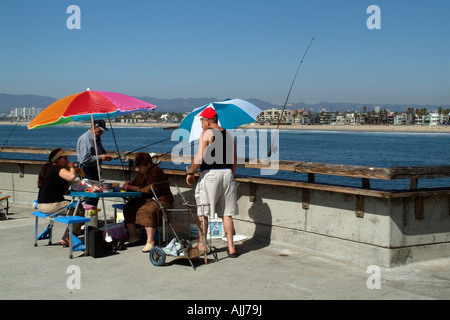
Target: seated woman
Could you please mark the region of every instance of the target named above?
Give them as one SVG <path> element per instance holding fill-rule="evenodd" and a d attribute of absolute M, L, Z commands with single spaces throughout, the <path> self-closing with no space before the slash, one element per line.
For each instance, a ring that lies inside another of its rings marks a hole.
<path fill-rule="evenodd" d="M 167 181 L 168 179 L 164 172 L 157 165 L 153 163 L 151 156 L 147 153 L 137 153 L 135 160 L 135 165 L 138 170 L 138 174 L 132 182 L 125 182 L 122 188 L 124 190 L 142 192 L 142 198 L 134 198 L 124 205 L 123 212 L 125 221 L 130 237 L 127 243 L 130 244 L 140 241 L 136 231 L 136 224 L 144 226 L 146 231 L 147 237 L 146 246 L 141 250 L 148 253 L 155 245 L 154 238 L 158 221 L 159 206 L 152 198 L 154 196 L 151 189 L 151 184 L 158 182 Z M 155 184 L 154 189 L 159 201 L 166 207 L 169 208 L 173 205 L 174 199 L 170 189 L 169 183 Z"/>
<path fill-rule="evenodd" d="M 44 213 L 50 214 L 55 213 L 63 209 L 70 203 L 70 200 L 66 200 L 64 196 L 70 185 L 76 179 L 76 170 L 74 167 L 74 163 L 69 161 L 67 155 L 70 154 L 63 149 L 59 148 L 52 151 L 49 156 L 48 161 L 42 168 L 39 174 L 38 181 L 38 186 L 39 190 L 38 197 L 38 210 Z M 65 246 L 69 246 L 69 237 L 68 230 L 67 228 L 61 240 L 61 244 Z M 74 224 L 74 231 L 76 235 L 81 233 L 81 224 Z M 81 206 L 78 210 L 77 215 L 84 216 L 84 211 Z M 73 209 L 68 213 L 73 215 Z"/>

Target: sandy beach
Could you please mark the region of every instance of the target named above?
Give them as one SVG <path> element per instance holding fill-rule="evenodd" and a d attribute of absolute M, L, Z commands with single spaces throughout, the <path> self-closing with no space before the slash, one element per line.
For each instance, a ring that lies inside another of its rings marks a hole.
<path fill-rule="evenodd" d="M 290 125 L 280 125 L 280 130 L 316 130 L 339 131 L 358 131 L 381 132 L 410 132 L 433 133 L 450 133 L 450 126 L 404 126 L 406 125 L 400 126 L 370 125 L 309 125 L 294 124 Z M 275 129 L 278 127 L 275 125 L 248 125 L 240 127 L 247 129 L 247 128 L 264 129 Z"/>
<path fill-rule="evenodd" d="M 450 126 L 435 126 L 423 125 L 425 126 L 415 125 L 408 126 L 402 125 L 397 126 L 375 125 L 309 125 L 293 124 L 291 125 L 280 125 L 280 130 L 304 130 L 351 131 L 384 132 L 404 132 L 427 133 L 450 133 Z M 169 129 L 176 129 L 179 125 L 179 123 L 145 123 L 141 122 L 137 123 L 122 123 L 114 122 L 113 127 L 157 127 Z M 276 129 L 277 125 L 260 125 L 254 123 L 238 127 L 242 129 Z M 71 126 L 87 126 L 87 123 L 73 122 L 72 121 Z M 15 122 L 4 121 L 0 121 L 0 125 L 15 125 Z M 24 126 L 28 125 L 29 122 L 19 122 L 18 125 Z"/>

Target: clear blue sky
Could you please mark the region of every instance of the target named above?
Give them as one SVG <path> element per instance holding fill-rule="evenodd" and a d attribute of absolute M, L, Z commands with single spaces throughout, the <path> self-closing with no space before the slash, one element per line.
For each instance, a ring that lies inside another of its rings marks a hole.
<path fill-rule="evenodd" d="M 301 68 L 289 101 L 313 103 L 323 102 L 450 104 L 450 0 L 391 0 L 387 1 L 365 0 L 220 0 L 69 0 L 0 0 L 0 93 L 46 95 L 58 98 L 90 88 L 94 90 L 114 91 L 135 96 L 152 96 L 160 98 L 197 97 L 234 98 L 257 98 L 274 103 L 283 103 L 299 62 L 312 37 L 316 37 Z M 369 30 L 365 23 L 371 15 L 366 13 L 368 6 L 374 4 L 381 8 L 381 30 Z M 69 30 L 65 22 L 71 15 L 65 12 L 72 3 L 81 9 L 81 30 Z"/>

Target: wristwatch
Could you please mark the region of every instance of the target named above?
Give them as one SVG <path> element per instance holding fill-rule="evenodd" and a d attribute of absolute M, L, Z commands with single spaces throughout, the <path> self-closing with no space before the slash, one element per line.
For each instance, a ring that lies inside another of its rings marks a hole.
<path fill-rule="evenodd" d="M 195 173 L 188 172 L 187 175 L 195 175 Z"/>

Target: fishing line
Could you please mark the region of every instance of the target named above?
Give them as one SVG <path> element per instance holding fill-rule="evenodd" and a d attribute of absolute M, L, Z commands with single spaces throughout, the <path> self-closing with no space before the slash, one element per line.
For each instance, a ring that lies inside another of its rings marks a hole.
<path fill-rule="evenodd" d="M 312 42 L 314 41 L 315 37 L 313 37 L 310 42 L 299 64 L 296 72 L 292 82 L 285 101 L 284 106 L 280 115 L 276 131 L 268 154 L 269 159 L 272 153 L 273 143 L 274 145 L 276 135 L 277 135 L 283 114 L 287 104 L 289 97 L 295 81 L 298 73 L 306 55 L 311 46 Z"/>
<path fill-rule="evenodd" d="M 121 159 L 126 156 L 130 154 L 148 147 L 153 145 L 167 141 L 173 139 L 171 138 L 165 138 L 167 139 L 160 140 L 150 144 L 144 146 L 134 150 L 125 152 L 117 157 L 113 158 L 114 159 Z M 161 153 L 160 152 L 159 157 L 174 153 L 189 147 L 189 148 L 192 147 L 190 143 L 180 147 L 169 152 Z M 199 140 L 196 140 L 192 142 L 194 142 L 194 146 L 199 143 Z"/>
<path fill-rule="evenodd" d="M 17 118 L 17 120 L 14 126 L 6 140 L 0 150 L 0 154 L 7 143 L 9 139 L 14 131 L 19 121 L 19 118 Z"/>
<path fill-rule="evenodd" d="M 109 115 L 108 113 L 107 116 L 110 126 L 113 138 L 116 148 L 117 152 L 119 156 L 118 158 L 119 158 L 121 165 L 123 173 L 125 177 L 125 181 L 127 181 L 127 177 L 125 169 L 123 164 L 122 159 L 120 156 L 120 153 L 116 139 L 113 128 Z M 116 159 L 115 157 L 114 159 Z"/>
<path fill-rule="evenodd" d="M 177 149 L 172 150 L 171 152 L 161 153 L 160 156 L 162 156 L 174 153 L 189 147 L 189 148 L 193 147 L 191 145 L 191 143 L 184 145 Z M 195 140 L 193 145 L 195 149 L 195 145 L 199 143 L 199 140 Z"/>
<path fill-rule="evenodd" d="M 170 138 L 165 138 L 167 139 L 160 140 L 158 141 L 144 146 L 131 151 L 124 152 L 121 156 L 119 152 L 119 156 L 112 159 L 122 159 L 123 157 L 135 152 L 143 149 L 156 144 L 161 143 L 172 139 Z"/>
<path fill-rule="evenodd" d="M 171 140 L 171 138 L 167 138 L 150 144 L 139 148 L 132 151 L 129 151 L 122 154 L 121 156 L 114 158 L 115 159 L 121 158 L 135 152 L 153 145 L 169 140 Z M 177 152 L 184 149 L 188 147 L 190 148 L 191 147 L 191 143 L 184 145 L 177 149 L 173 149 L 172 151 L 163 153 L 160 153 L 159 156 L 163 156 Z M 200 142 L 197 140 L 195 141 L 194 142 L 194 148 L 196 144 Z"/>

